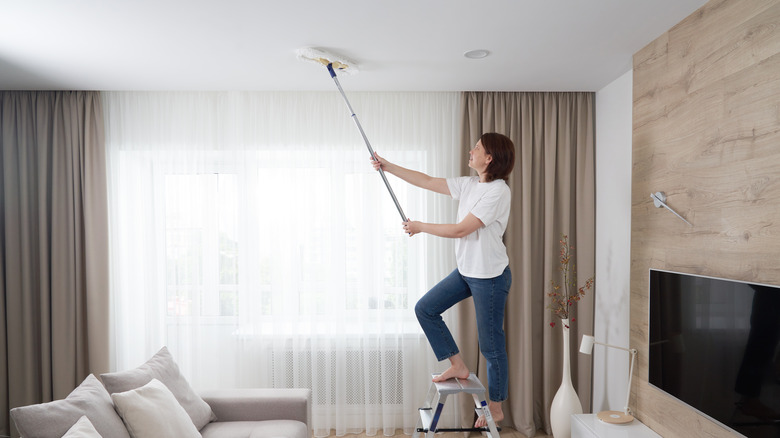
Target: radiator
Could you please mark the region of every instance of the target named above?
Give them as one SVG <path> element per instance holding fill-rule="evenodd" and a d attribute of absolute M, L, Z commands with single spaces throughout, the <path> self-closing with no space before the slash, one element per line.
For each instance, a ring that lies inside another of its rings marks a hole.
<path fill-rule="evenodd" d="M 404 369 L 403 351 L 397 350 L 381 351 L 377 350 L 317 351 L 273 351 L 271 355 L 271 371 L 273 386 L 279 388 L 307 387 L 312 389 L 313 406 L 360 406 L 381 405 L 386 408 L 390 405 L 404 406 Z"/>

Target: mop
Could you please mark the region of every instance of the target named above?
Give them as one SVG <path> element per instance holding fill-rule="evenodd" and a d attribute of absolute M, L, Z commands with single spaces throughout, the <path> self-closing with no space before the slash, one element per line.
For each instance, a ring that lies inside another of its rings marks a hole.
<path fill-rule="evenodd" d="M 377 159 L 374 151 L 356 115 L 347 98 L 337 77 L 336 71 L 345 74 L 354 74 L 358 72 L 356 64 L 342 57 L 313 48 L 302 48 L 297 50 L 297 57 L 302 60 L 315 62 L 325 66 L 329 72 L 347 106 L 353 120 L 373 160 Z M 392 189 L 382 168 L 380 166 L 379 171 L 380 175 L 403 221 L 408 221 Z"/>

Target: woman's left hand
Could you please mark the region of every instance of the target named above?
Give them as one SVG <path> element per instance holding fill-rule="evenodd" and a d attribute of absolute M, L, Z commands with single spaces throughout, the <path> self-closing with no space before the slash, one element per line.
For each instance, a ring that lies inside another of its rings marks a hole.
<path fill-rule="evenodd" d="M 417 221 L 405 221 L 407 222 L 403 222 L 403 226 L 404 232 L 406 232 L 410 237 L 416 234 L 421 232 L 421 222 Z"/>

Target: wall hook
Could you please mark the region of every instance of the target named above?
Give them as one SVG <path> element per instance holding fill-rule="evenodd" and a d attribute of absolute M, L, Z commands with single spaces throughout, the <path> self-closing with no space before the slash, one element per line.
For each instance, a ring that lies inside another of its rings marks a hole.
<path fill-rule="evenodd" d="M 690 226 L 694 226 L 692 224 L 670 207 L 666 203 L 666 195 L 662 192 L 650 193 L 651 200 L 652 198 L 656 208 L 664 207 L 667 209 Z"/>

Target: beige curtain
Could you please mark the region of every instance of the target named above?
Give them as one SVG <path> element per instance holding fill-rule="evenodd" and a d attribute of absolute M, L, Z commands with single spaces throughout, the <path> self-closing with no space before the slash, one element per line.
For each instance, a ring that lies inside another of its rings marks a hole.
<path fill-rule="evenodd" d="M 509 398 L 504 405 L 505 420 L 501 424 L 514 428 L 528 436 L 533 436 L 538 428 L 550 433 L 549 408 L 561 381 L 563 349 L 561 323 L 552 328 L 548 324 L 559 319 L 547 309 L 550 280 L 559 278 L 559 242 L 561 233 L 567 234 L 575 250 L 577 272 L 581 283 L 595 272 L 594 261 L 595 251 L 594 94 L 588 92 L 566 93 L 467 92 L 462 95 L 462 144 L 464 157 L 483 132 L 499 132 L 511 138 L 516 145 L 516 164 L 509 181 L 513 198 L 509 224 L 505 237 L 513 279 L 506 310 L 505 327 L 510 371 Z M 586 413 L 591 410 L 591 356 L 579 355 L 578 350 L 582 334 L 593 334 L 593 289 L 576 306 L 576 321 L 571 326 L 570 347 L 572 379 Z M 459 345 L 471 369 L 476 369 L 481 379 L 487 381 L 484 359 L 479 354 L 473 303 L 469 301 L 459 306 L 460 334 Z M 464 413 L 474 411 L 466 400 L 463 404 Z M 462 174 L 468 174 L 469 170 L 464 160 Z"/>
<path fill-rule="evenodd" d="M 0 435 L 11 433 L 9 408 L 49 401 L 64 397 L 89 374 L 108 371 L 108 263 L 106 173 L 102 106 L 99 92 L 40 92 L 0 91 L 0 194 L 3 208 L 0 217 L 0 286 L 3 298 L 0 303 Z"/>

